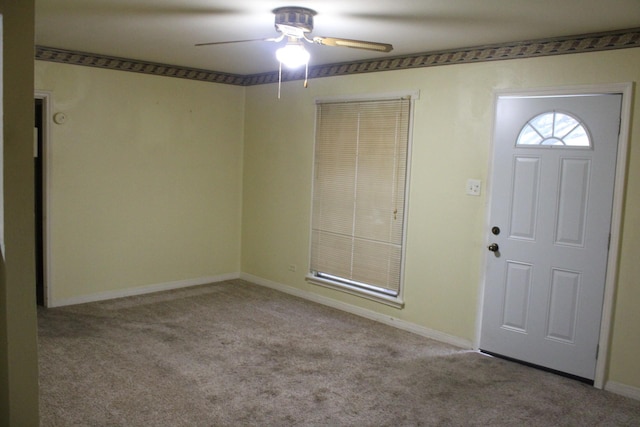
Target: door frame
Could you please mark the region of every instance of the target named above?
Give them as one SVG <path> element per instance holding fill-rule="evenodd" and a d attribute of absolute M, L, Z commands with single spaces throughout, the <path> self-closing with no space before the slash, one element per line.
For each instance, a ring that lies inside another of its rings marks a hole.
<path fill-rule="evenodd" d="M 629 132 L 634 84 L 630 82 L 609 84 L 565 86 L 522 89 L 502 89 L 494 91 L 489 164 L 486 181 L 487 195 L 485 202 L 485 217 L 482 241 L 486 246 L 489 242 L 490 212 L 492 193 L 493 154 L 495 148 L 496 108 L 499 97 L 504 96 L 520 96 L 524 97 L 545 96 L 564 96 L 588 94 L 622 94 L 622 99 L 620 128 L 618 140 L 613 196 L 609 251 L 607 258 L 607 269 L 605 279 L 603 306 L 600 327 L 599 348 L 594 381 L 594 387 L 602 389 L 604 385 L 608 361 L 613 314 L 614 299 L 617 280 L 624 196 L 626 191 L 625 180 L 627 169 L 627 158 L 629 147 Z M 479 351 L 482 323 L 482 315 L 484 303 L 484 292 L 487 269 L 488 251 L 484 251 L 482 259 L 481 276 L 479 291 L 474 344 L 474 349 Z"/>
<path fill-rule="evenodd" d="M 42 100 L 43 114 L 43 134 L 42 151 L 39 155 L 43 157 L 42 165 L 43 169 L 42 174 L 42 184 L 43 198 L 42 202 L 43 216 L 43 271 L 44 306 L 49 307 L 52 300 L 52 283 L 51 279 L 52 275 L 51 236 L 51 217 L 50 213 L 51 201 L 51 143 L 52 105 L 52 92 L 48 91 L 36 90 L 33 98 Z"/>

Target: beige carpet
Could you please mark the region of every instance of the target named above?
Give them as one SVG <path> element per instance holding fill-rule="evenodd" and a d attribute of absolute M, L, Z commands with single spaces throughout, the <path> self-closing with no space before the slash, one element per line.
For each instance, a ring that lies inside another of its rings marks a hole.
<path fill-rule="evenodd" d="M 477 353 L 469 352 L 307 301 L 241 281 L 228 282 L 123 299 L 39 311 L 39 331 L 41 422 L 42 426 L 428 426 L 436 425 L 545 426 L 640 426 L 640 402 L 595 389 L 578 382 Z"/>

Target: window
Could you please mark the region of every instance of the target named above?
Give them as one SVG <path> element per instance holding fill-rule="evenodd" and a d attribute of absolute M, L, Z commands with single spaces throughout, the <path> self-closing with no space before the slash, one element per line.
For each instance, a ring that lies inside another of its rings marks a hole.
<path fill-rule="evenodd" d="M 318 102 L 317 107 L 311 242 L 311 256 L 309 281 L 360 295 L 395 306 L 401 306 L 403 243 L 411 110 L 411 97 L 368 101 Z"/>
<path fill-rule="evenodd" d="M 528 121 L 519 134 L 516 144 L 518 146 L 555 146 L 570 147 L 587 148 L 591 147 L 591 142 L 586 129 L 578 119 L 569 114 L 552 111 L 541 114 Z"/>

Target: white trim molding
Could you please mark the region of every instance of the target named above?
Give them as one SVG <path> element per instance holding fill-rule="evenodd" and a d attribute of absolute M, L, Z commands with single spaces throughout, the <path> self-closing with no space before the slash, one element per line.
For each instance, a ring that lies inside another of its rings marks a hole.
<path fill-rule="evenodd" d="M 605 385 L 604 390 L 627 397 L 640 401 L 640 388 L 627 385 L 611 381 L 608 381 Z"/>
<path fill-rule="evenodd" d="M 621 233 L 624 208 L 625 180 L 628 164 L 627 156 L 629 149 L 631 115 L 634 84 L 629 82 L 619 84 L 599 86 L 604 92 L 622 94 L 621 117 L 613 197 L 609 252 L 607 263 L 599 345 L 599 353 L 605 356 L 598 358 L 596 367 L 595 384 L 596 388 L 602 388 L 605 383 L 605 373 L 608 365 L 610 340 L 613 324 L 613 310 L 618 277 L 618 265 L 621 242 Z"/>
<path fill-rule="evenodd" d="M 314 276 L 310 274 L 305 277 L 306 281 L 313 284 L 360 297 L 381 303 L 396 308 L 401 309 L 405 306 L 400 294 L 397 297 L 387 296 L 378 292 L 371 291 L 367 289 L 349 285 L 345 283 L 341 283 Z"/>
<path fill-rule="evenodd" d="M 471 341 L 442 332 L 427 328 L 423 326 L 390 316 L 339 301 L 310 292 L 245 273 L 241 273 L 240 279 L 298 297 L 362 317 L 431 339 L 465 349 L 472 349 L 473 346 Z"/>
<path fill-rule="evenodd" d="M 183 288 L 237 279 L 240 278 L 240 273 L 229 273 L 220 275 L 197 278 L 178 281 L 155 284 L 118 290 L 108 291 L 97 293 L 62 299 L 50 300 L 48 307 L 59 307 L 86 303 L 140 295 Z"/>
<path fill-rule="evenodd" d="M 420 91 L 419 89 L 412 90 L 377 93 L 346 94 L 333 96 L 324 96 L 315 98 L 315 104 L 349 102 L 357 102 L 376 101 L 387 100 L 408 99 L 413 102 L 420 99 Z"/>
<path fill-rule="evenodd" d="M 222 275 L 183 280 L 103 292 L 62 299 L 53 300 L 49 306 L 53 308 L 114 299 L 119 298 L 146 294 L 220 282 L 225 281 L 239 279 L 262 286 L 359 316 L 428 338 L 464 349 L 471 350 L 473 346 L 471 341 L 428 328 L 390 316 L 385 315 L 366 309 L 342 302 L 310 292 L 245 273 L 229 273 Z"/>

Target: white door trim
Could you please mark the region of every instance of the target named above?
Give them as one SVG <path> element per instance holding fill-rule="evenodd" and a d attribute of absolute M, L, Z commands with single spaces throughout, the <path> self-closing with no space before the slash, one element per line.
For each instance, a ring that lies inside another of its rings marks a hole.
<path fill-rule="evenodd" d="M 44 157 L 43 168 L 43 214 L 44 218 L 43 231 L 44 258 L 43 261 L 44 275 L 43 279 L 44 295 L 44 306 L 49 307 L 52 302 L 52 262 L 51 239 L 51 170 L 51 135 L 52 113 L 52 92 L 40 90 L 36 90 L 33 98 L 42 100 L 43 106 L 43 145 L 42 149 Z"/>
<path fill-rule="evenodd" d="M 617 266 L 619 255 L 620 237 L 625 189 L 624 185 L 627 166 L 627 159 L 631 111 L 634 83 L 628 82 L 611 84 L 566 86 L 541 88 L 495 90 L 494 95 L 490 149 L 489 153 L 493 153 L 494 145 L 495 118 L 497 101 L 500 96 L 560 96 L 586 94 L 622 94 L 621 118 L 616 165 L 612 211 L 610 247 L 607 259 L 607 269 L 605 281 L 604 297 L 599 342 L 599 354 L 596 365 L 594 387 L 601 389 L 604 385 L 609 355 L 609 346 L 612 324 L 614 299 L 617 282 Z M 479 350 L 482 319 L 483 299 L 487 264 L 486 259 L 488 252 L 484 251 L 479 291 L 474 348 Z M 492 192 L 492 184 L 490 180 L 493 171 L 492 156 L 490 156 L 488 174 L 486 178 L 487 198 L 485 202 L 485 211 L 484 232 L 487 237 L 481 240 L 487 244 L 490 215 L 490 211 Z"/>

